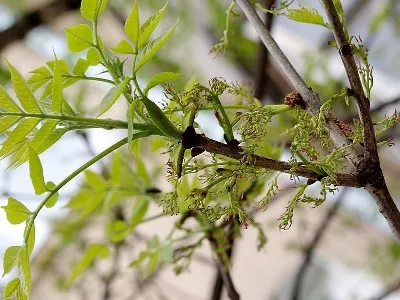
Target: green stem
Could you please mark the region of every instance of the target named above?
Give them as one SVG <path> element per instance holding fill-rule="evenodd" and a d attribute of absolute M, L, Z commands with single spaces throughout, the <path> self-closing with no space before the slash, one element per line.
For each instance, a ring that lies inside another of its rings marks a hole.
<path fill-rule="evenodd" d="M 41 210 L 51 198 L 55 194 L 63 187 L 78 175 L 98 161 L 127 143 L 129 139 L 124 138 L 103 151 L 88 161 L 80 167 L 73 172 L 55 187 L 39 205 L 32 214 L 27 224 L 27 229 L 25 233 L 24 240 L 25 245 L 27 245 L 29 235 L 35 220 Z"/>
<path fill-rule="evenodd" d="M 50 119 L 75 122 L 91 124 L 95 125 L 95 127 L 101 127 L 107 129 L 127 129 L 128 127 L 127 122 L 119 120 L 107 119 L 100 119 L 80 117 L 76 116 L 58 115 L 54 115 L 35 113 L 13 112 L 0 112 L 0 116 L 18 116 L 28 118 Z M 142 127 L 139 122 L 138 127 Z"/>
<path fill-rule="evenodd" d="M 113 81 L 108 79 L 102 78 L 93 77 L 87 76 L 74 75 L 68 74 L 63 74 L 62 77 L 69 78 L 73 78 L 85 80 L 94 81 L 103 82 L 108 83 L 113 85 L 117 84 Z"/>
<path fill-rule="evenodd" d="M 213 94 L 212 97 L 212 102 L 215 109 L 215 110 L 220 112 L 224 121 L 222 125 L 221 123 L 221 127 L 223 128 L 225 134 L 228 141 L 232 141 L 234 138 L 232 126 L 230 122 L 229 118 L 219 98 L 216 94 Z"/>

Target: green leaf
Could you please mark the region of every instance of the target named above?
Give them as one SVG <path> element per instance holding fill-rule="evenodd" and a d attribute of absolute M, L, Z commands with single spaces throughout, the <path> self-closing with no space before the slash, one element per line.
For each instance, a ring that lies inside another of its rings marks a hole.
<path fill-rule="evenodd" d="M 145 259 L 149 257 L 150 253 L 147 251 L 144 251 L 140 252 L 139 256 L 136 260 L 132 261 L 129 265 L 131 267 L 136 267 L 143 263 L 145 260 Z"/>
<path fill-rule="evenodd" d="M 86 24 L 79 24 L 65 29 L 68 46 L 70 51 L 75 52 L 79 52 L 94 46 L 92 42 L 93 36 L 92 29 Z"/>
<path fill-rule="evenodd" d="M 86 179 L 87 183 L 92 189 L 97 190 L 102 190 L 106 189 L 107 183 L 105 179 L 100 175 L 90 170 L 86 170 L 84 174 L 85 174 Z"/>
<path fill-rule="evenodd" d="M 27 246 L 28 256 L 30 256 L 33 250 L 35 243 L 35 226 L 33 222 L 31 229 L 30 227 L 30 230 L 27 242 Z M 26 225 L 25 231 L 28 227 Z M 27 223 L 29 221 L 28 219 Z"/>
<path fill-rule="evenodd" d="M 120 241 L 124 240 L 126 236 L 129 232 L 129 227 L 127 223 L 123 221 L 119 220 L 115 220 L 117 221 L 110 222 L 107 227 L 107 233 L 110 240 L 114 243 L 120 242 Z"/>
<path fill-rule="evenodd" d="M 286 15 L 288 18 L 298 22 L 304 23 L 315 24 L 320 25 L 327 28 L 330 28 L 324 20 L 322 16 L 319 14 L 317 10 L 312 8 L 301 7 L 298 9 L 288 9 L 287 11 L 287 15 Z"/>
<path fill-rule="evenodd" d="M 6 299 L 7 299 L 13 296 L 13 295 L 17 293 L 17 291 L 20 286 L 20 282 L 19 278 L 14 278 L 14 279 L 7 283 L 4 289 L 3 294 L 3 298 Z"/>
<path fill-rule="evenodd" d="M 90 246 L 89 246 L 81 260 L 77 263 L 75 265 L 73 269 L 69 275 L 65 283 L 67 286 L 71 284 L 85 269 L 89 267 L 96 258 L 97 257 L 103 258 L 103 259 L 108 257 L 109 253 L 108 247 L 106 245 L 100 244 L 94 244 Z"/>
<path fill-rule="evenodd" d="M 18 267 L 18 273 L 20 281 L 20 285 L 23 292 L 27 297 L 29 297 L 31 289 L 31 279 L 30 266 L 29 257 L 25 247 L 21 247 L 18 257 L 19 262 Z"/>
<path fill-rule="evenodd" d="M 135 45 L 136 49 L 135 54 L 138 49 L 137 44 L 138 44 L 139 26 L 138 0 L 135 0 L 134 5 L 125 23 L 125 32 L 126 34 Z"/>
<path fill-rule="evenodd" d="M 161 252 L 157 251 L 151 254 L 147 265 L 145 269 L 148 273 L 150 273 L 155 270 L 155 269 L 157 266 L 159 261 L 160 253 Z"/>
<path fill-rule="evenodd" d="M 113 48 L 111 48 L 112 51 L 116 53 L 129 54 L 134 54 L 135 52 L 135 51 L 132 46 L 128 41 L 124 40 L 122 40 Z"/>
<path fill-rule="evenodd" d="M 30 176 L 36 195 L 39 195 L 43 193 L 47 192 L 47 190 L 45 184 L 42 165 L 38 156 L 34 149 L 30 146 L 29 147 L 29 164 Z"/>
<path fill-rule="evenodd" d="M 160 259 L 164 262 L 168 264 L 172 264 L 174 260 L 174 250 L 171 244 L 168 244 L 161 248 L 160 253 Z"/>
<path fill-rule="evenodd" d="M 8 200 L 8 204 L 5 206 L 0 207 L 3 208 L 6 214 L 7 218 L 8 221 L 12 224 L 19 224 L 27 220 L 32 213 L 29 209 L 16 199 L 9 197 Z"/>
<path fill-rule="evenodd" d="M 30 145 L 35 151 L 35 152 L 39 154 L 42 153 L 37 150 L 41 149 L 42 145 L 48 143 L 51 139 L 50 137 L 55 129 L 59 121 L 57 120 L 46 120 L 41 127 L 36 133 L 32 140 L 31 139 Z"/>
<path fill-rule="evenodd" d="M 8 94 L 5 89 L 1 86 L 0 87 L 0 110 L 3 110 L 7 112 L 19 112 L 21 111 L 17 104 L 16 104 Z"/>
<path fill-rule="evenodd" d="M 148 210 L 149 206 L 149 200 L 143 197 L 138 197 L 133 208 L 131 219 L 131 224 L 132 230 L 142 221 Z"/>
<path fill-rule="evenodd" d="M 7 61 L 11 75 L 12 82 L 16 95 L 20 102 L 22 106 L 27 112 L 34 113 L 41 113 L 41 111 L 34 96 L 27 83 L 20 73 Z"/>
<path fill-rule="evenodd" d="M 141 52 L 141 56 L 135 67 L 135 72 L 137 72 L 140 68 L 157 54 L 157 53 L 161 48 L 168 40 L 172 35 L 177 25 L 177 23 L 171 27 L 167 32 L 151 42 L 146 45 Z"/>
<path fill-rule="evenodd" d="M 16 266 L 18 258 L 18 254 L 21 248 L 21 246 L 11 246 L 7 248 L 4 254 L 3 265 L 3 269 L 4 271 L 2 276 L 3 276 L 11 272 Z"/>
<path fill-rule="evenodd" d="M 81 7 L 80 6 L 81 15 L 85 18 L 90 21 L 94 21 L 96 18 L 96 14 L 99 7 L 99 9 L 97 17 L 99 17 L 104 10 L 107 4 L 107 0 L 82 0 Z"/>
<path fill-rule="evenodd" d="M 39 121 L 38 119 L 30 118 L 29 119 L 25 119 L 20 122 L 8 136 L 7 140 L 3 143 L 2 147 L 0 150 L 0 157 L 4 157 L 12 153 L 13 148 L 25 138 L 29 132 L 30 132 L 35 128 Z"/>
<path fill-rule="evenodd" d="M 58 199 L 59 194 L 56 191 L 45 204 L 46 207 L 49 208 L 53 207 L 56 203 Z M 52 181 L 48 181 L 46 184 L 46 189 L 50 191 L 53 190 L 56 186 Z"/>
<path fill-rule="evenodd" d="M 120 183 L 121 175 L 121 156 L 120 152 L 117 152 L 113 157 L 111 169 L 111 177 L 112 183 L 113 185 L 117 185 Z"/>
<path fill-rule="evenodd" d="M 141 155 L 136 155 L 135 157 L 136 167 L 137 173 L 139 177 L 143 180 L 145 185 L 148 186 L 152 185 L 151 184 L 151 179 L 149 174 L 148 174 L 146 166 L 143 160 L 140 156 Z"/>
<path fill-rule="evenodd" d="M 4 117 L 0 117 L 0 133 L 2 133 L 8 129 L 20 120 L 20 117 L 18 116 L 2 116 Z"/>
<path fill-rule="evenodd" d="M 63 81 L 61 73 L 61 64 L 56 58 L 54 66 L 54 70 L 52 84 L 52 107 L 55 113 L 56 112 L 61 113 L 63 95 L 62 94 L 62 81 Z"/>
<path fill-rule="evenodd" d="M 147 249 L 151 250 L 152 249 L 156 249 L 160 247 L 160 241 L 158 237 L 159 236 L 153 236 L 152 238 L 146 241 L 146 243 Z"/>
<path fill-rule="evenodd" d="M 130 76 L 126 76 L 124 80 L 110 89 L 109 91 L 104 97 L 101 102 L 98 115 L 96 116 L 98 117 L 105 113 L 117 100 L 124 91 L 130 80 Z"/>
<path fill-rule="evenodd" d="M 87 60 L 80 58 L 79 58 L 75 65 L 73 69 L 73 73 L 74 75 L 83 76 L 85 75 L 85 73 L 89 66 L 89 62 Z"/>
<path fill-rule="evenodd" d="M 161 72 L 152 77 L 144 90 L 144 92 L 147 96 L 149 90 L 153 88 L 154 87 L 167 82 L 169 81 L 176 80 L 184 76 L 183 75 L 183 74 L 171 72 Z"/>
<path fill-rule="evenodd" d="M 91 66 L 95 66 L 99 64 L 102 60 L 100 55 L 97 49 L 93 48 L 90 48 L 88 52 L 86 58 L 86 59 Z"/>
<path fill-rule="evenodd" d="M 165 11 L 168 4 L 168 1 L 161 9 L 154 14 L 148 19 L 146 21 L 141 27 L 140 29 L 137 48 L 140 49 L 142 45 L 146 42 L 153 32 L 161 19 Z"/>

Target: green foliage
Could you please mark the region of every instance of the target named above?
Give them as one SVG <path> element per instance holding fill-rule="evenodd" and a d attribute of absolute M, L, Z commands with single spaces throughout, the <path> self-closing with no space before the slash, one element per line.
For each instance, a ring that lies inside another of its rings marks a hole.
<path fill-rule="evenodd" d="M 4 275 L 17 270 L 18 277 L 8 282 L 4 290 L 4 298 L 28 299 L 31 288 L 29 258 L 35 245 L 35 219 L 44 208 L 50 208 L 56 204 L 59 190 L 80 174 L 84 172 L 84 179 L 80 188 L 67 204 L 74 219 L 61 229 L 65 241 L 75 240 L 75 233 L 94 217 L 107 217 L 104 242 L 90 245 L 65 280 L 65 286 L 69 286 L 87 269 L 96 264 L 97 258 L 106 259 L 143 223 L 170 214 L 180 215 L 169 235 L 163 240 L 155 236 L 147 240 L 146 247 L 130 265 L 141 270 L 143 276 L 147 276 L 162 264 L 173 264 L 177 274 L 187 269 L 195 252 L 206 238 L 212 243 L 217 256 L 225 266 L 229 265 L 227 252 L 233 239 L 240 235 L 240 226 L 252 226 L 258 233 L 257 248 L 261 249 L 267 241 L 262 225 L 254 219 L 252 207 L 267 209 L 271 199 L 279 193 L 278 176 L 282 174 L 257 165 L 258 155 L 280 166 L 295 179 L 299 167 L 308 168 L 320 181 L 320 196 L 316 197 L 305 193 L 310 183 L 297 185 L 298 190 L 279 219 L 281 228 L 286 229 L 291 226 L 296 209 L 302 202 L 317 207 L 326 200 L 328 193 L 335 193 L 335 176 L 342 169 L 348 148 L 362 141 L 363 129 L 360 122 L 355 121 L 354 128 L 345 134 L 353 143 L 346 147 L 334 148 L 326 128 L 335 105 L 342 99 L 348 105 L 351 98 L 347 89 L 325 89 L 326 99 L 319 112 L 312 117 L 303 107 L 283 104 L 264 105 L 252 96 L 251 90 L 236 83 L 230 83 L 221 78 L 213 78 L 205 85 L 191 79 L 183 89 L 176 89 L 167 83 L 184 77 L 179 73 L 162 71 L 151 77 L 143 89 L 137 84 L 142 68 L 158 58 L 160 50 L 171 38 L 178 23 L 156 38 L 151 38 L 167 10 L 167 3 L 141 25 L 138 2 L 136 0 L 125 24 L 126 38 L 109 50 L 98 35 L 99 18 L 107 4 L 107 0 L 82 0 L 80 13 L 90 23 L 75 25 L 65 30 L 69 49 L 73 52 L 87 51 L 72 66 L 57 57 L 31 72 L 28 81 L 8 62 L 12 85 L 18 101 L 14 99 L 0 86 L 0 133 L 6 135 L 0 150 L 0 158 L 10 158 L 10 167 L 16 167 L 28 161 L 31 180 L 36 194 L 45 196 L 32 212 L 22 202 L 10 197 L 4 209 L 11 225 L 25 223 L 23 245 L 9 247 L 4 254 Z M 47 182 L 39 156 L 69 131 L 91 129 L 124 129 L 125 137 L 100 153 L 78 168 L 59 183 Z M 87 80 L 103 82 L 112 85 L 96 108 L 97 117 L 76 110 L 64 90 L 75 83 Z M 286 16 L 294 21 L 329 27 L 319 13 L 313 8 L 288 8 L 293 1 L 282 1 L 279 7 L 267 10 L 258 3 L 253 4 L 267 13 Z M 231 43 L 232 30 L 239 31 L 241 25 L 235 18 L 235 0 L 226 9 L 218 2 L 209 0 L 219 12 L 226 15 L 222 25 L 225 29 L 222 41 L 212 49 L 219 53 L 236 46 L 236 51 L 242 51 L 240 43 Z M 162 151 L 168 158 L 168 178 L 172 187 L 163 193 L 154 186 L 157 177 L 147 162 L 155 158 L 146 156 L 150 146 L 144 142 L 145 138 L 152 138 L 152 144 L 158 153 Z M 359 72 L 369 98 L 373 83 L 372 68 L 368 62 L 368 52 L 361 39 L 349 38 L 354 53 L 360 57 Z M 201 111 L 212 111 L 224 135 L 225 143 L 206 139 L 196 118 Z M 276 129 L 283 115 L 292 119 L 284 124 L 282 137 L 291 141 L 292 159 L 288 162 L 277 162 L 284 149 L 282 141 L 271 141 L 280 134 Z M 127 103 L 126 121 L 99 118 L 115 105 L 118 99 Z M 376 123 L 377 135 L 393 126 L 399 119 L 397 114 Z M 110 153 L 114 153 L 110 166 L 97 173 L 88 169 Z M 156 86 L 162 86 L 166 99 L 162 105 L 157 105 L 148 93 Z M 112 79 L 85 75 L 91 66 L 101 67 Z M 340 1 L 334 3 L 347 35 L 343 11 Z M 163 214 L 148 217 L 151 205 L 161 206 Z M 127 143 L 129 150 L 127 156 L 115 151 Z M 192 217 L 197 228 L 188 227 L 185 221 Z M 126 60 L 110 55 L 110 51 L 126 55 Z M 191 129 L 191 135 L 188 148 L 184 137 Z M 247 49 L 254 49 L 255 43 L 248 41 Z M 231 105 L 224 105 L 225 98 L 229 98 Z M 210 153 L 203 154 L 205 144 Z M 129 72 L 125 71 L 128 64 L 132 66 Z M 230 237 L 227 228 L 233 229 Z"/>

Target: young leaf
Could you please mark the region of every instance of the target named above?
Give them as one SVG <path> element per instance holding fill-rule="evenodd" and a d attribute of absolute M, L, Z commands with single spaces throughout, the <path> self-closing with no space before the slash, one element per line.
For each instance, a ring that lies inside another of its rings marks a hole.
<path fill-rule="evenodd" d="M 135 54 L 138 49 L 137 44 L 138 44 L 139 26 L 138 0 L 135 0 L 134 5 L 125 23 L 125 32 L 126 34 L 135 45 Z"/>
<path fill-rule="evenodd" d="M 147 212 L 149 205 L 149 200 L 143 197 L 141 197 L 137 199 L 133 208 L 131 219 L 131 222 L 132 230 L 142 221 Z"/>
<path fill-rule="evenodd" d="M 31 214 L 30 210 L 21 203 L 15 199 L 10 197 L 9 199 L 8 197 L 8 204 L 5 206 L 0 207 L 3 208 L 6 214 L 7 218 L 7 219 L 10 223 L 15 225 L 23 222 L 27 220 Z"/>
<path fill-rule="evenodd" d="M 90 170 L 86 170 L 84 174 L 85 174 L 87 184 L 94 190 L 105 190 L 106 188 L 107 183 L 105 179 L 100 175 Z"/>
<path fill-rule="evenodd" d="M 171 72 L 161 72 L 152 77 L 144 90 L 144 92 L 147 96 L 149 90 L 156 86 L 161 85 L 159 84 L 165 83 L 169 81 L 176 80 L 184 76 L 183 75 L 183 74 Z"/>
<path fill-rule="evenodd" d="M 15 293 L 16 294 L 20 286 L 20 282 L 19 278 L 14 278 L 14 279 L 7 283 L 4 289 L 3 294 L 3 299 L 7 299 L 12 297 Z"/>
<path fill-rule="evenodd" d="M 4 117 L 0 117 L 0 133 L 2 133 L 12 126 L 20 120 L 20 117 L 18 116 L 2 116 Z"/>
<path fill-rule="evenodd" d="M 22 111 L 20 109 L 15 103 L 2 86 L 0 86 L 0 110 L 3 110 L 7 112 L 18 112 Z"/>
<path fill-rule="evenodd" d="M 47 192 L 47 190 L 45 184 L 42 165 L 39 158 L 37 154 L 31 146 L 29 146 L 29 163 L 30 177 L 36 194 L 39 195 L 43 193 Z"/>
<path fill-rule="evenodd" d="M 56 58 L 54 65 L 53 77 L 52 84 L 52 107 L 55 112 L 61 113 L 62 101 L 62 80 L 61 67 L 61 63 Z"/>
<path fill-rule="evenodd" d="M 18 150 L 13 148 L 24 139 L 28 133 L 32 131 L 35 128 L 39 121 L 38 119 L 28 118 L 30 119 L 25 119 L 18 124 L 14 129 L 8 136 L 7 140 L 3 143 L 2 147 L 0 150 L 0 157 L 5 157 L 9 155 L 14 151 Z"/>
<path fill-rule="evenodd" d="M 28 84 L 19 72 L 7 61 L 11 75 L 11 80 L 16 94 L 22 106 L 27 112 L 36 113 L 41 113 L 41 111 L 32 92 L 29 88 Z"/>
<path fill-rule="evenodd" d="M 122 161 L 121 160 L 121 156 L 120 152 L 117 152 L 113 157 L 111 169 L 111 176 L 112 184 L 115 185 L 119 185 L 121 177 L 121 165 Z"/>
<path fill-rule="evenodd" d="M 79 24 L 65 29 L 67 42 L 68 44 L 69 50 L 73 52 L 79 52 L 93 46 L 93 45 L 92 41 L 93 37 L 92 29 L 86 24 Z"/>
<path fill-rule="evenodd" d="M 49 208 L 53 207 L 56 203 L 58 199 L 59 194 L 57 192 L 52 195 L 50 199 L 46 202 L 45 206 L 48 208 Z M 46 184 L 46 189 L 50 191 L 54 189 L 56 186 L 52 181 L 48 181 Z"/>
<path fill-rule="evenodd" d="M 298 22 L 320 25 L 324 27 L 329 28 L 329 24 L 328 26 L 326 22 L 325 23 L 323 17 L 319 14 L 317 10 L 312 8 L 301 7 L 298 9 L 288 9 L 287 16 L 288 18 Z"/>
<path fill-rule="evenodd" d="M 137 48 L 140 49 L 142 45 L 146 42 L 153 32 L 161 19 L 165 11 L 168 4 L 168 1 L 160 10 L 153 15 L 141 26 L 138 39 Z"/>
<path fill-rule="evenodd" d="M 85 73 L 89 66 L 89 64 L 87 60 L 80 58 L 79 58 L 75 65 L 73 69 L 73 74 L 76 75 L 80 76 L 84 76 Z"/>
<path fill-rule="evenodd" d="M 96 14 L 99 6 L 100 4 L 100 6 L 97 17 L 99 17 L 104 10 L 107 4 L 107 0 L 82 0 L 81 7 L 80 6 L 81 15 L 85 18 L 90 21 L 94 21 L 96 17 Z"/>
<path fill-rule="evenodd" d="M 76 264 L 71 272 L 68 277 L 65 283 L 66 286 L 70 285 L 95 259 L 97 257 L 103 258 L 107 258 L 109 254 L 109 251 L 106 245 L 98 244 L 94 244 L 90 246 L 89 246 L 81 260 Z"/>
<path fill-rule="evenodd" d="M 171 244 L 168 244 L 161 248 L 160 253 L 160 257 L 162 261 L 168 264 L 169 264 L 173 263 L 174 259 L 174 250 Z"/>
<path fill-rule="evenodd" d="M 124 40 L 123 40 L 119 42 L 118 45 L 113 48 L 111 48 L 112 51 L 116 53 L 129 54 L 134 54 L 135 52 L 135 51 L 132 46 L 128 41 Z"/>
<path fill-rule="evenodd" d="M 142 51 L 141 53 L 141 57 L 136 65 L 135 69 L 135 73 L 136 72 L 146 63 L 156 55 L 156 54 L 160 49 L 168 40 L 172 35 L 177 25 L 177 23 L 171 27 L 167 32 L 159 37 L 148 44 L 146 46 Z"/>
<path fill-rule="evenodd" d="M 2 276 L 3 276 L 9 273 L 13 270 L 16 265 L 18 258 L 18 254 L 21 248 L 21 246 L 11 246 L 7 248 L 4 254 L 3 265 L 3 269 L 4 271 Z"/>
<path fill-rule="evenodd" d="M 30 230 L 27 242 L 27 246 L 28 256 L 30 256 L 33 250 L 35 242 L 35 226 L 33 223 L 32 226 Z M 24 228 L 27 229 L 28 227 Z"/>
<path fill-rule="evenodd" d="M 88 52 L 86 58 L 87 61 L 91 66 L 95 66 L 99 64 L 102 60 L 100 55 L 97 49 L 94 48 L 90 48 Z"/>
<path fill-rule="evenodd" d="M 109 90 L 109 91 L 102 100 L 100 106 L 99 112 L 97 116 L 98 117 L 105 113 L 117 100 L 124 91 L 130 80 L 130 76 L 126 76 L 124 80 Z"/>
<path fill-rule="evenodd" d="M 23 292 L 27 297 L 29 297 L 31 289 L 31 279 L 30 266 L 29 257 L 25 247 L 21 247 L 18 257 L 18 273 L 20 281 L 20 285 Z"/>

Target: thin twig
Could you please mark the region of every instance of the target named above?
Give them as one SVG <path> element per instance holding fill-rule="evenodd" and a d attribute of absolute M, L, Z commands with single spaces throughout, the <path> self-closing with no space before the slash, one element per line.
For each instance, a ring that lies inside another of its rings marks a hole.
<path fill-rule="evenodd" d="M 303 261 L 298 270 L 295 278 L 292 293 L 292 300 L 297 300 L 301 299 L 303 282 L 305 281 L 306 273 L 312 262 L 315 251 L 327 230 L 330 223 L 338 211 L 343 201 L 348 190 L 348 188 L 345 188 L 339 197 L 331 208 L 327 212 L 326 216 L 318 227 L 312 240 L 305 250 L 304 255 Z"/>
<path fill-rule="evenodd" d="M 370 100 L 366 97 L 359 75 L 358 70 L 347 36 L 343 29 L 343 25 L 336 10 L 332 0 L 322 0 L 322 2 L 330 24 L 332 28 L 336 43 L 338 49 L 349 80 L 350 86 L 358 107 L 359 115 L 364 131 L 364 146 L 366 151 L 366 155 L 375 160 L 377 156 L 377 148 L 374 129 L 370 111 Z"/>
<path fill-rule="evenodd" d="M 271 55 L 295 89 L 299 92 L 307 105 L 308 110 L 313 114 L 317 114 L 320 108 L 320 103 L 318 95 L 309 88 L 294 68 L 288 59 L 282 51 L 274 39 L 265 27 L 265 25 L 260 18 L 253 7 L 248 0 L 236 0 L 236 1 L 256 31 Z M 330 120 L 328 124 L 329 134 L 336 147 L 349 146 L 349 141 L 333 121 Z M 355 166 L 359 164 L 361 159 L 355 149 L 354 151 L 349 151 L 347 156 L 351 164 Z"/>

